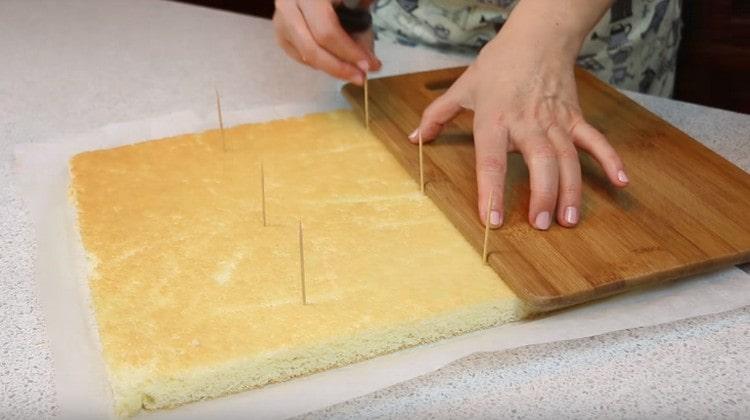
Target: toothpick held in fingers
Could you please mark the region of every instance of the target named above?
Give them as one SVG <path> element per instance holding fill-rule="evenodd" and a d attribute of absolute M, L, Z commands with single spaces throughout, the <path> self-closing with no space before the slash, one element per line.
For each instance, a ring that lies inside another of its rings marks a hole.
<path fill-rule="evenodd" d="M 368 80 L 368 76 L 366 72 L 365 72 L 363 84 L 364 90 L 364 103 L 365 123 L 365 127 L 369 130 L 369 103 Z"/>
<path fill-rule="evenodd" d="M 267 226 L 266 211 L 265 185 L 264 178 L 264 167 L 262 161 L 260 164 L 261 186 L 261 195 L 262 213 L 262 217 L 263 227 Z"/>
<path fill-rule="evenodd" d="M 299 248 L 300 268 L 301 290 L 301 300 L 303 305 L 307 305 L 306 298 L 305 275 L 304 253 L 303 236 L 303 227 L 301 219 L 299 221 Z"/>
<path fill-rule="evenodd" d="M 226 139 L 223 121 L 223 117 L 222 113 L 220 100 L 220 96 L 217 89 L 215 90 L 216 96 L 217 109 L 218 115 L 219 123 L 221 134 L 223 151 L 226 152 Z"/>
<path fill-rule="evenodd" d="M 490 229 L 490 216 L 494 202 L 494 188 L 489 197 L 486 211 L 485 226 L 484 240 L 483 253 L 482 259 L 485 264 L 487 263 L 488 251 L 488 241 Z"/>
<path fill-rule="evenodd" d="M 420 190 L 423 195 L 424 193 L 424 176 L 423 153 L 423 141 L 421 131 L 420 129 L 418 132 L 418 144 L 419 164 L 420 186 Z"/>

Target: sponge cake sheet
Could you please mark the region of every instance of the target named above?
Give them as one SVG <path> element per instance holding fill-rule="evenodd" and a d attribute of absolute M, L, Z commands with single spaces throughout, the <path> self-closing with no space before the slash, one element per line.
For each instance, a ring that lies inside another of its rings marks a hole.
<path fill-rule="evenodd" d="M 234 392 L 341 365 L 413 345 L 517 319 L 523 315 L 522 304 L 439 211 L 389 153 L 348 110 L 226 129 L 227 151 L 222 148 L 220 132 L 211 131 L 79 154 L 70 161 L 72 199 L 77 207 L 79 230 L 93 267 L 89 283 L 95 318 L 118 413 L 124 416 L 145 408 L 161 408 Z M 307 305 L 301 304 L 298 228 L 300 218 L 305 226 L 305 262 Z M 260 174 L 261 161 L 265 172 L 267 226 L 262 226 Z"/>

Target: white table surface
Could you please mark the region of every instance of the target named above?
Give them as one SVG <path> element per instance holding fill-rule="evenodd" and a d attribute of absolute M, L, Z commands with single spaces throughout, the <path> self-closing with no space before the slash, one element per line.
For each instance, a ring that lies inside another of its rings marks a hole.
<path fill-rule="evenodd" d="M 225 110 L 246 109 L 261 105 L 316 101 L 334 106 L 343 104 L 336 82 L 291 62 L 276 48 L 269 21 L 175 3 L 152 1 L 7 1 L 0 1 L 0 418 L 39 418 L 55 416 L 57 402 L 46 330 L 33 286 L 35 243 L 31 224 L 12 174 L 14 144 L 41 141 L 91 130 L 115 122 L 138 120 L 184 110 L 206 113 L 214 109 L 213 87 L 221 89 Z M 651 327 L 622 331 L 590 338 L 471 356 L 428 375 L 313 413 L 308 417 L 474 417 L 565 418 L 600 417 L 748 418 L 750 410 L 750 306 L 738 310 Z M 750 116 L 635 94 L 628 95 L 741 167 L 750 170 Z M 383 75 L 466 64 L 470 58 L 380 43 L 377 48 L 385 64 Z"/>

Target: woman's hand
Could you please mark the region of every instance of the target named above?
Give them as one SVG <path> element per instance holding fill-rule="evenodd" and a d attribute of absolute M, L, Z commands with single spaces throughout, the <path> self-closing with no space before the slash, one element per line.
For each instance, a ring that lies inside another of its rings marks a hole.
<path fill-rule="evenodd" d="M 521 24 L 512 16 L 501 33 L 483 48 L 477 59 L 451 87 L 425 110 L 419 128 L 424 141 L 430 141 L 464 108 L 474 110 L 474 133 L 479 214 L 482 221 L 486 221 L 488 197 L 494 191 L 490 220 L 491 227 L 499 227 L 503 220 L 503 194 L 506 171 L 507 152 L 521 152 L 529 169 L 531 194 L 528 221 L 536 229 L 547 230 L 555 217 L 562 226 L 573 227 L 579 222 L 581 197 L 581 172 L 576 147 L 586 150 L 598 161 L 614 186 L 623 187 L 629 183 L 621 159 L 602 134 L 584 120 L 579 106 L 574 75 L 574 61 L 583 38 L 578 35 L 567 38 L 560 34 L 561 25 L 556 25 L 549 37 L 545 37 L 546 27 L 537 31 L 534 26 Z M 418 142 L 418 130 L 410 135 L 411 142 Z M 530 2 L 522 1 L 518 8 Z M 589 29 L 583 28 L 583 36 Z"/>
<path fill-rule="evenodd" d="M 373 34 L 371 28 L 364 32 L 355 34 L 349 34 L 342 28 L 334 9 L 344 0 L 276 0 L 275 5 L 276 9 L 273 20 L 278 43 L 290 57 L 301 63 L 323 71 L 334 77 L 361 85 L 366 72 L 379 70 L 382 64 L 373 53 Z M 360 0 L 360 7 L 368 7 L 375 0 Z"/>

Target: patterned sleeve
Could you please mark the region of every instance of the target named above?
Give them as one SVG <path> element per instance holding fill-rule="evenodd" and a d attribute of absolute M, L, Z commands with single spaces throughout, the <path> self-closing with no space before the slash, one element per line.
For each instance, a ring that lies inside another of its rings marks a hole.
<path fill-rule="evenodd" d="M 681 0 L 616 0 L 612 7 L 588 36 L 578 58 L 578 64 L 597 75 L 601 79 L 620 88 L 669 97 L 673 90 L 677 51 L 681 33 Z M 475 53 L 497 34 L 519 0 L 378 0 L 374 8 L 373 21 L 379 39 L 389 39 L 405 45 L 422 44 L 437 48 L 471 53 Z"/>

